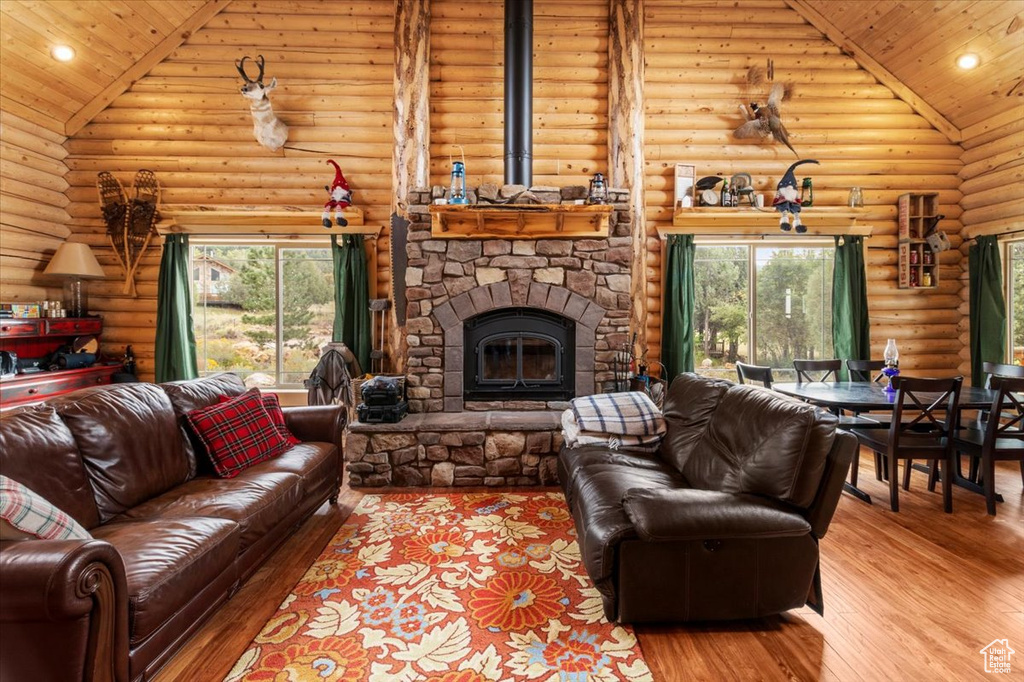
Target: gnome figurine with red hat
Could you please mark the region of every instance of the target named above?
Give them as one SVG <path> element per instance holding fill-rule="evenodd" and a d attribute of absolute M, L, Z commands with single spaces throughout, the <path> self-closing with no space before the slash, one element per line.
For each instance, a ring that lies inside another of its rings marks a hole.
<path fill-rule="evenodd" d="M 341 228 L 348 224 L 343 214 L 344 208 L 350 206 L 352 195 L 348 184 L 338 164 L 333 159 L 326 162 L 333 165 L 336 171 L 335 179 L 330 187 L 325 186 L 325 190 L 329 191 L 330 198 L 325 204 L 321 222 L 325 228 L 331 228 L 330 213 L 333 208 L 335 213 L 335 222 Z"/>

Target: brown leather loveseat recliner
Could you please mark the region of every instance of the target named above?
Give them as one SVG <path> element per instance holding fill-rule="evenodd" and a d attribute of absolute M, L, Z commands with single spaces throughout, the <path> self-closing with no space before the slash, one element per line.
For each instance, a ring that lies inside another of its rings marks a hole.
<path fill-rule="evenodd" d="M 346 412 L 339 406 L 284 408 L 287 427 L 302 442 L 275 458 L 258 464 L 229 479 L 216 478 L 184 425 L 184 413 L 246 391 L 237 375 L 221 374 L 196 380 L 163 384 L 120 384 L 84 389 L 0 418 L 0 473 L 20 482 L 76 519 L 93 536 L 93 540 L 17 540 L 0 542 L 0 679 L 69 682 L 80 680 L 140 681 L 150 678 L 216 608 L 232 595 L 294 528 L 327 500 L 337 501 L 342 469 L 341 444 Z"/>
<path fill-rule="evenodd" d="M 558 474 L 575 522 L 584 565 L 602 597 L 606 616 L 612 622 L 688 621 L 752 618 L 779 613 L 807 604 L 822 613 L 818 544 L 832 519 L 857 443 L 856 437 L 837 429 L 836 416 L 763 389 L 683 373 L 672 381 L 663 410 L 668 432 L 656 455 L 632 454 L 595 446 L 561 450 Z"/>

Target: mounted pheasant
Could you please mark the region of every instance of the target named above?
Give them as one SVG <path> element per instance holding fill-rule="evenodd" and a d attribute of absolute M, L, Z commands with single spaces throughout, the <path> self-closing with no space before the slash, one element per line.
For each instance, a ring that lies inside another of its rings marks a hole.
<path fill-rule="evenodd" d="M 781 119 L 781 103 L 785 97 L 786 91 L 784 84 L 775 83 L 772 87 L 766 104 L 762 106 L 752 102 L 749 109 L 741 103 L 740 107 L 748 121 L 734 131 L 734 138 L 758 138 L 765 139 L 770 138 L 782 143 L 787 147 L 799 158 L 799 156 L 789 141 L 788 133 Z"/>
<path fill-rule="evenodd" d="M 246 83 L 241 88 L 242 95 L 251 100 L 250 108 L 254 125 L 254 135 L 259 144 L 272 151 L 280 149 L 287 141 L 288 127 L 278 119 L 274 113 L 268 94 L 277 87 L 276 77 L 271 80 L 270 86 L 264 86 L 263 81 L 265 63 L 263 55 L 259 55 L 254 62 L 258 65 L 259 73 L 255 79 L 249 78 L 245 70 L 245 62 L 249 59 L 246 55 L 240 60 L 236 60 L 236 68 Z"/>

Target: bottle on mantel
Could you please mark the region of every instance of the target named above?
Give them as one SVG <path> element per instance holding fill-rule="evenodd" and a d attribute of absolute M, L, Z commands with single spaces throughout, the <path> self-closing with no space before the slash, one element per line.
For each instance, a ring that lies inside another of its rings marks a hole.
<path fill-rule="evenodd" d="M 727 208 L 731 206 L 731 196 L 729 187 L 728 180 L 723 180 L 723 183 L 719 205 Z"/>

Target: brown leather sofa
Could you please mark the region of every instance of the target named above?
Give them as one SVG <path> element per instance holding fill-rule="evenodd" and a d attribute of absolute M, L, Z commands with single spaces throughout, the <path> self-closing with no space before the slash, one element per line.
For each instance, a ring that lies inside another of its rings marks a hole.
<path fill-rule="evenodd" d="M 664 409 L 668 432 L 656 455 L 634 454 L 595 446 L 560 451 L 559 478 L 574 518 L 584 564 L 602 597 L 606 616 L 613 622 L 694 621 L 761 617 L 808 605 L 823 613 L 818 546 L 833 516 L 858 440 L 837 428 L 837 417 L 763 389 L 683 373 L 671 382 Z"/>
<path fill-rule="evenodd" d="M 220 395 L 238 395 L 246 390 L 237 375 L 223 374 L 191 381 L 162 384 L 122 384 L 84 389 L 0 418 L 0 471 L 40 494 L 81 523 L 95 538 L 87 541 L 20 540 L 0 542 L 0 679 L 65 682 L 80 680 L 140 681 L 150 678 L 220 604 L 230 597 L 295 527 L 327 500 L 336 502 L 342 473 L 341 439 L 345 421 L 344 409 L 336 406 L 284 408 L 287 426 L 302 443 L 227 480 L 213 476 L 208 461 L 184 427 L 184 413 L 217 402 Z"/>

